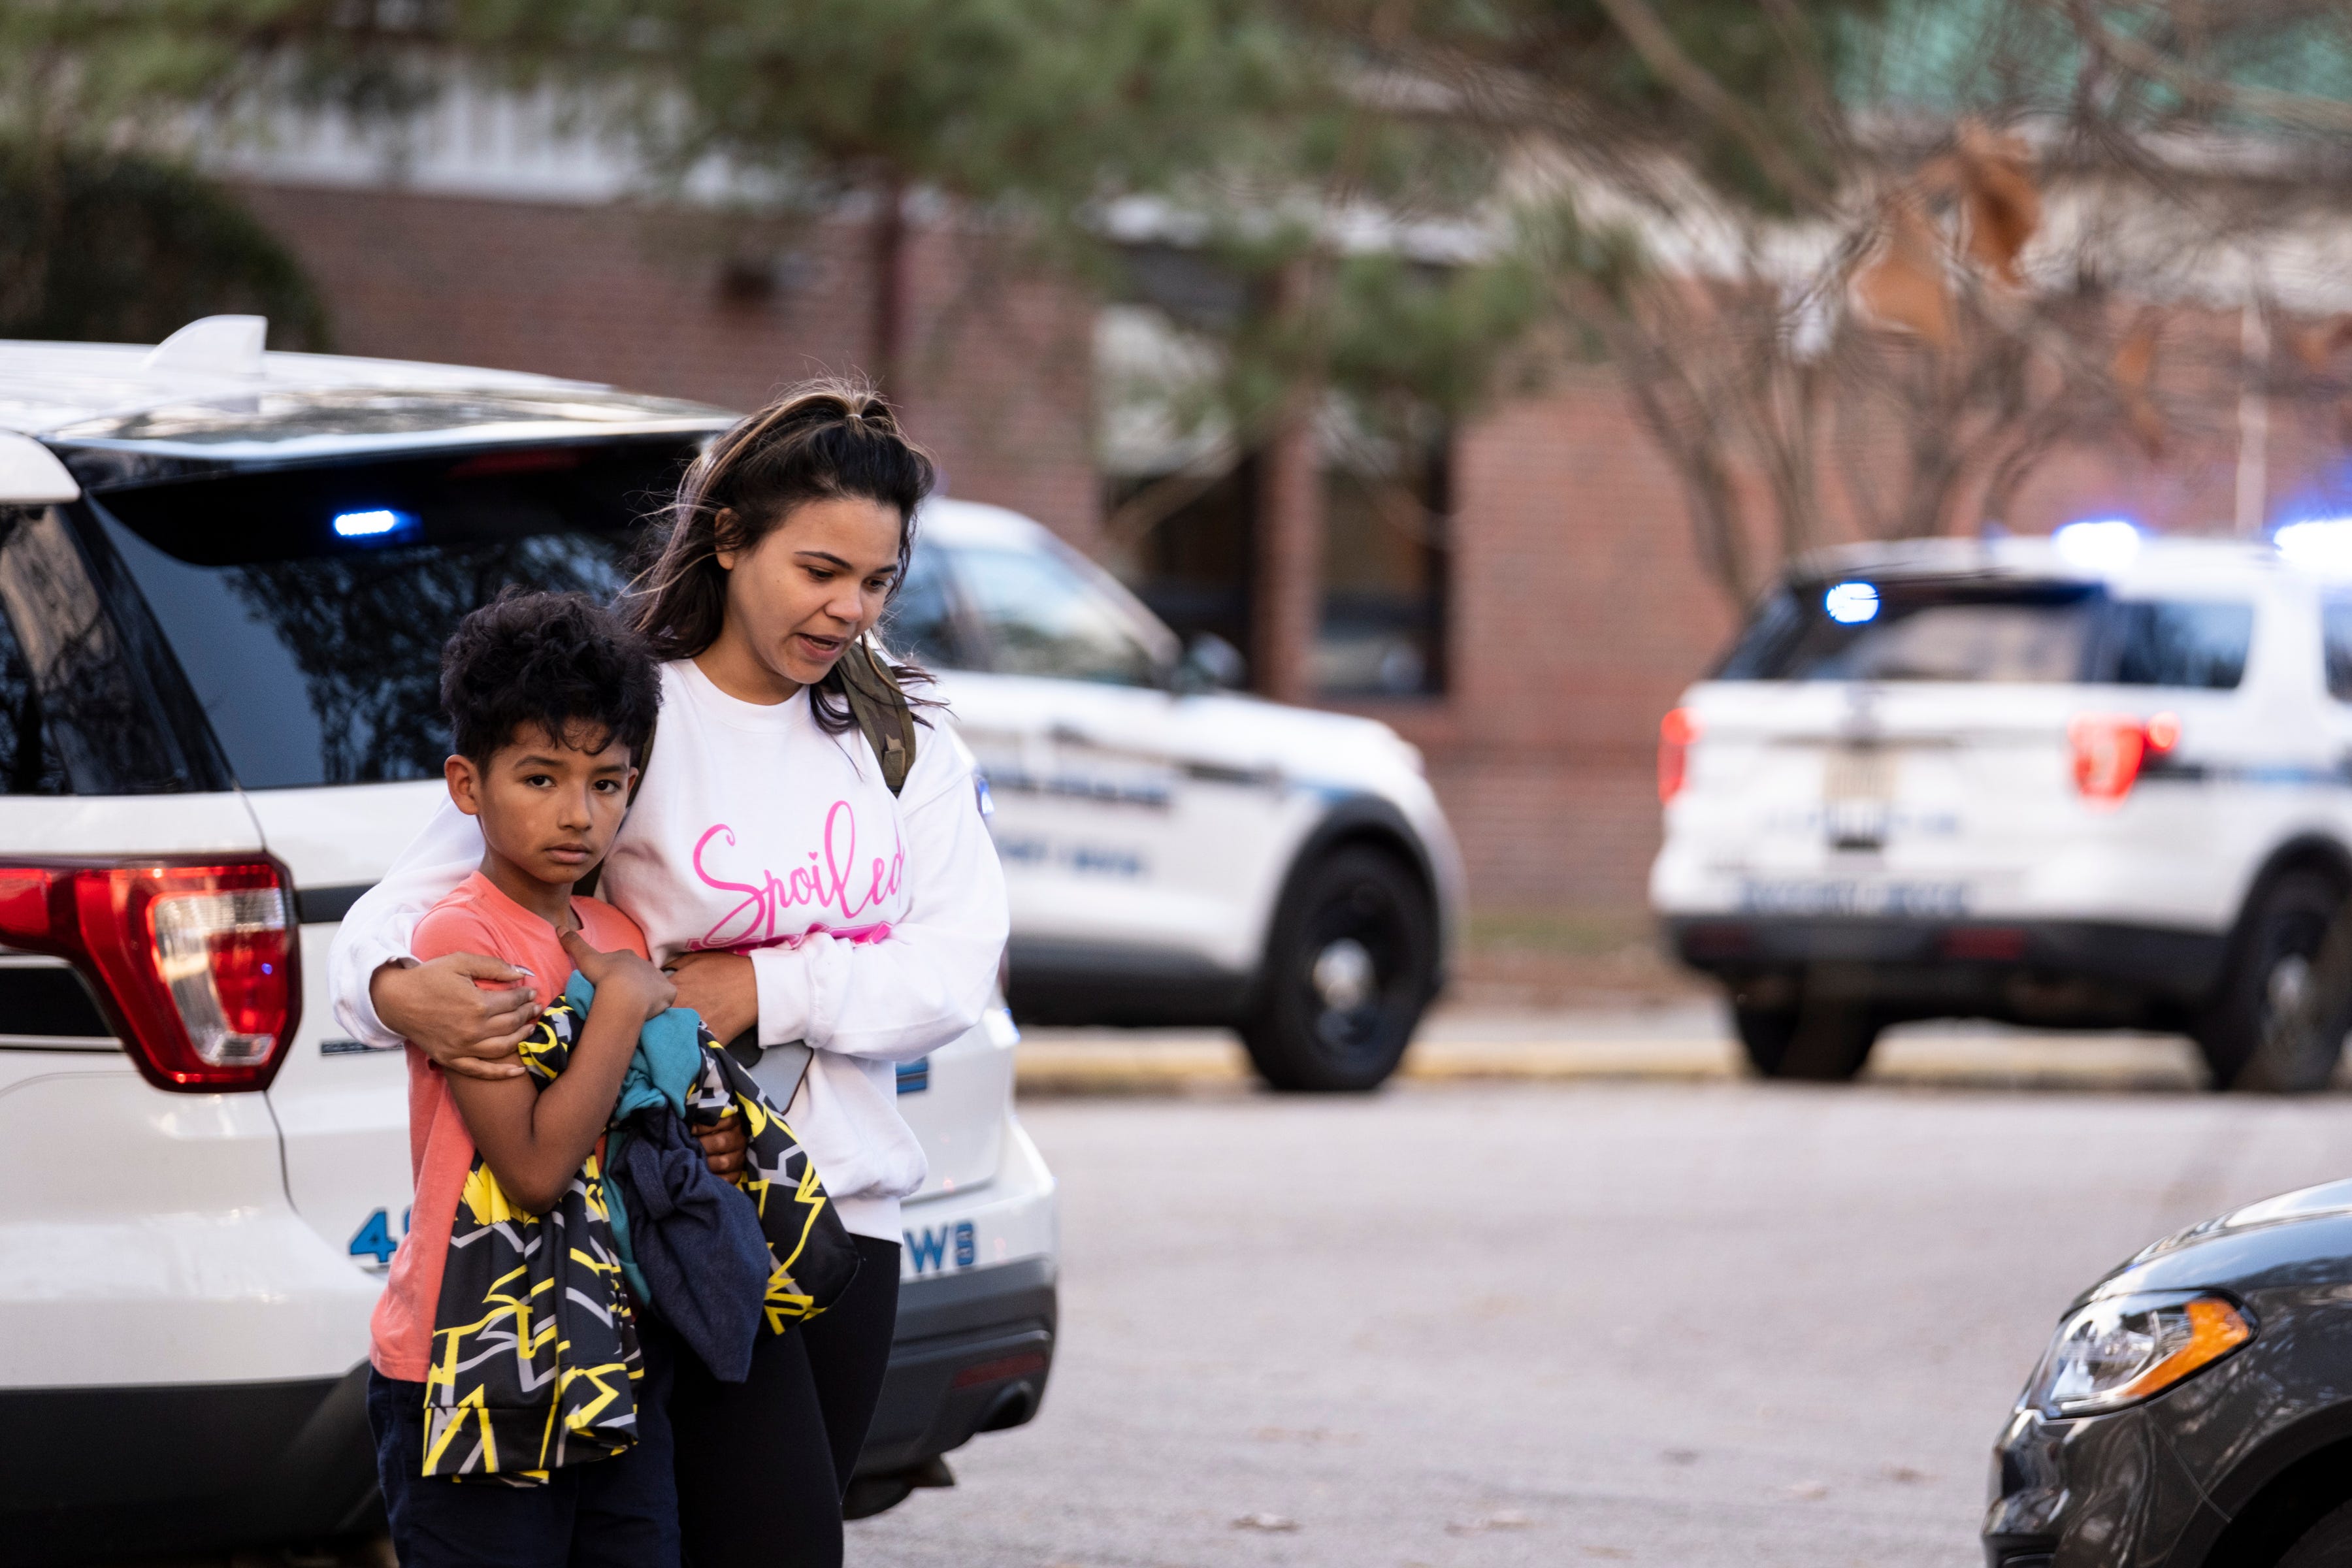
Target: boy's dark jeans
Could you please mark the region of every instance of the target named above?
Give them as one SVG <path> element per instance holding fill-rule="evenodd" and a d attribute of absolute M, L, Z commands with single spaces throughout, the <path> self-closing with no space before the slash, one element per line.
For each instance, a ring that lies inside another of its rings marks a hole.
<path fill-rule="evenodd" d="M 636 1391 L 638 1442 L 619 1456 L 555 1470 L 545 1486 L 517 1488 L 488 1480 L 458 1481 L 422 1476 L 424 1386 L 370 1373 L 366 1405 L 375 1438 L 378 1474 L 402 1568 L 678 1568 L 680 1538 L 669 1413 L 673 1351 L 667 1334 L 643 1336 L 644 1375 Z"/>

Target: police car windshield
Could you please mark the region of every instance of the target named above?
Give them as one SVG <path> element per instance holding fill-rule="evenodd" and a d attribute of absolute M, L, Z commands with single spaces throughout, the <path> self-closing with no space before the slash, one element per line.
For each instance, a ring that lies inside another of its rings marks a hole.
<path fill-rule="evenodd" d="M 439 649 L 459 619 L 509 584 L 610 596 L 621 586 L 640 528 L 690 454 L 675 437 L 659 441 L 517 449 L 236 474 L 98 494 L 89 509 L 175 658 L 241 785 L 257 789 L 438 777 L 449 742 L 437 696 Z"/>
<path fill-rule="evenodd" d="M 2253 607 L 2242 600 L 2113 599 L 2101 585 L 2074 582 L 1988 582 L 1981 579 L 1856 578 L 1793 584 L 1767 602 L 1715 674 L 1717 679 L 1923 681 L 1977 683 L 2090 683 L 2229 689 L 2241 680 L 2252 633 Z"/>

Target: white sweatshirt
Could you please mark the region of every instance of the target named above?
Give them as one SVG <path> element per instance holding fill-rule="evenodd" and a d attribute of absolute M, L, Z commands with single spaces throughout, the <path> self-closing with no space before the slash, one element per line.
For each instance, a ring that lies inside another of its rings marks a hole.
<path fill-rule="evenodd" d="M 978 804 L 973 758 L 938 710 L 928 710 L 901 796 L 890 795 L 870 746 L 856 730 L 832 736 L 816 726 L 804 691 L 779 705 L 749 704 L 720 692 L 689 659 L 663 666 L 663 708 L 645 780 L 604 867 L 599 894 L 638 922 L 657 963 L 698 948 L 748 952 L 755 967 L 761 1045 L 806 1041 L 814 1056 L 788 1113 L 853 1233 L 898 1241 L 899 1200 L 919 1189 L 927 1171 L 923 1150 L 897 1110 L 895 1063 L 919 1058 L 972 1027 L 988 1004 L 1009 924 L 1003 874 Z M 383 963 L 409 962 L 408 937 L 420 916 L 478 866 L 484 849 L 478 824 L 446 801 L 388 872 L 346 915 L 331 951 L 330 976 L 338 1020 L 356 1039 L 387 1047 L 399 1040 L 373 1013 L 368 984 Z M 777 1098 L 792 1086 L 762 1083 Z"/>

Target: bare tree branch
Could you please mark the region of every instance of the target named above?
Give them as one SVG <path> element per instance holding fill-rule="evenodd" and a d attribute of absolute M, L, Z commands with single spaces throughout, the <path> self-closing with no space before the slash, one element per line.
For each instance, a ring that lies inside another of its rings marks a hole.
<path fill-rule="evenodd" d="M 2175 90 L 2191 101 L 2226 107 L 2283 125 L 2329 133 L 2352 132 L 2352 103 L 2232 82 L 2221 77 L 2193 69 L 2148 43 L 2109 26 L 2092 0 L 2052 0 L 2059 5 L 2087 48 Z"/>
<path fill-rule="evenodd" d="M 1819 209 L 1830 205 L 1829 192 L 1787 152 L 1780 141 L 1760 123 L 1712 76 L 1685 53 L 1645 0 L 1599 0 L 1600 5 L 1643 60 L 1670 88 L 1733 133 L 1756 163 L 1800 205 Z"/>

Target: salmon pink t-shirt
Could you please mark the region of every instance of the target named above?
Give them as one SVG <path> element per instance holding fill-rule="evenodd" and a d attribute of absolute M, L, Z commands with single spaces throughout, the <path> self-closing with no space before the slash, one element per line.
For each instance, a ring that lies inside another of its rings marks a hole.
<path fill-rule="evenodd" d="M 477 1151 L 439 1068 L 413 1044 L 406 1047 L 414 1194 L 408 1228 L 393 1259 L 386 1286 L 373 1312 L 371 1363 L 387 1379 L 425 1382 L 432 1357 L 434 1322 L 457 1201 Z M 477 870 L 427 912 L 416 927 L 411 952 L 421 963 L 458 952 L 488 955 L 529 971 L 534 1001 L 542 1009 L 556 998 L 573 968 L 551 924 L 519 905 Z M 574 897 L 572 906 L 584 939 L 598 951 L 648 952 L 641 931 L 626 915 L 593 898 Z"/>

